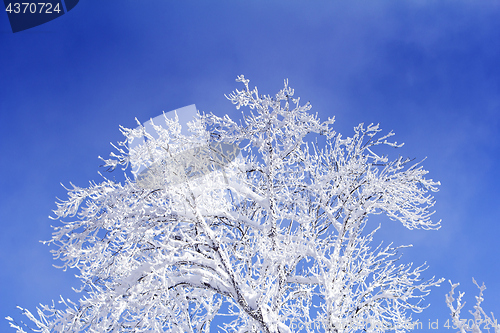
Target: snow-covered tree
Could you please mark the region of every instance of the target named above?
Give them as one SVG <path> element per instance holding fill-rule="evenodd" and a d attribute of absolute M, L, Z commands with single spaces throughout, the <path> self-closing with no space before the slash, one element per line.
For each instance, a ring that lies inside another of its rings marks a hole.
<path fill-rule="evenodd" d="M 376 146 L 402 146 L 388 140 L 394 133 L 379 136 L 379 125 L 356 126 L 352 137 L 343 137 L 333 130 L 333 118 L 323 122 L 310 112 L 310 104 L 301 105 L 288 84 L 275 97 L 259 95 L 257 89 L 249 89 L 248 80 L 239 76 L 245 87 L 226 96 L 237 108 L 246 107 L 241 122 L 208 114 L 199 116 L 189 124 L 190 135 L 183 135 L 178 120 L 165 119 L 166 126 L 155 126 L 155 137 L 145 131 L 143 126 L 133 129 L 121 128 L 126 139 L 104 164 L 109 168 L 122 167 L 132 172 L 123 184 L 107 179 L 84 188 L 74 186 L 68 190 L 69 198 L 56 204 L 55 218 L 61 222 L 48 243 L 55 246 L 54 257 L 62 261 L 62 269 L 78 268 L 83 296 L 76 304 L 63 299 L 60 306 L 41 306 L 37 317 L 27 310 L 23 310 L 42 332 L 209 332 L 216 329 L 228 332 L 366 332 L 401 331 L 411 329 L 411 313 L 423 310 L 421 299 L 442 280 L 421 280 L 424 267 L 398 263 L 398 246 L 372 244 L 378 226 L 367 227 L 370 215 L 383 214 L 411 229 L 438 229 L 440 224 L 431 222 L 433 198 L 430 194 L 440 183 L 424 178 L 427 173 L 421 166 L 401 157 L 393 160 L 376 153 Z M 129 142 L 144 137 L 144 143 L 130 148 Z M 10 322 L 21 333 L 23 326 Z M 149 170 L 138 174 L 140 168 Z"/>
<path fill-rule="evenodd" d="M 446 296 L 446 304 L 451 311 L 451 315 L 453 324 L 453 329 L 458 329 L 460 333 L 472 332 L 475 333 L 480 333 L 484 330 L 488 331 L 492 330 L 496 333 L 500 333 L 500 325 L 495 317 L 493 313 L 487 314 L 483 309 L 481 304 L 484 300 L 483 293 L 486 288 L 484 282 L 480 287 L 473 278 L 473 282 L 479 289 L 479 294 L 476 298 L 476 305 L 473 307 L 475 312 L 468 310 L 473 317 L 467 320 L 460 317 L 461 310 L 462 310 L 466 303 L 462 299 L 465 294 L 464 292 L 459 292 L 456 300 L 453 296 L 455 290 L 459 283 L 453 284 L 449 281 L 451 285 L 451 291 Z"/>

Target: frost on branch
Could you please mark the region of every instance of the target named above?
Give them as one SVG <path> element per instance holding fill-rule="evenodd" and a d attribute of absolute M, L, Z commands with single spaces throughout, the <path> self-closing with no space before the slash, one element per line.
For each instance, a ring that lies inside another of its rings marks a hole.
<path fill-rule="evenodd" d="M 490 313 L 491 317 L 483 310 L 481 304 L 484 300 L 483 296 L 483 292 L 486 288 L 483 283 L 480 287 L 473 278 L 473 282 L 479 289 L 479 294 L 476 298 L 476 305 L 473 307 L 475 311 L 469 310 L 469 313 L 473 315 L 473 319 L 460 319 L 460 313 L 465 305 L 465 302 L 462 303 L 462 299 L 465 294 L 464 292 L 459 292 L 457 299 L 453 298 L 454 291 L 459 284 L 452 284 L 450 280 L 451 289 L 450 293 L 446 295 L 446 304 L 451 311 L 451 315 L 453 322 L 453 329 L 458 329 L 460 333 L 464 333 L 469 332 L 478 333 L 482 332 L 481 328 L 489 332 L 491 328 L 496 333 L 500 333 L 500 327 L 493 313 Z M 453 304 L 456 300 L 456 305 Z"/>
<path fill-rule="evenodd" d="M 42 306 L 37 320 L 29 311 L 24 310 L 41 332 L 143 332 L 160 331 L 183 332 L 210 332 L 211 324 L 223 322 L 218 329 L 228 332 L 351 332 L 364 330 L 368 332 L 405 331 L 411 323 L 411 312 L 420 312 L 424 307 L 420 300 L 442 280 L 422 280 L 423 266 L 399 264 L 398 247 L 372 244 L 378 226 L 368 226 L 370 214 L 384 214 L 408 228 L 437 229 L 440 225 L 431 221 L 434 191 L 439 183 L 425 178 L 428 171 L 404 158 L 391 160 L 376 153 L 377 145 L 401 146 L 389 140 L 393 133 L 379 136 L 379 125 L 356 126 L 352 137 L 343 137 L 333 130 L 333 119 L 322 122 L 310 111 L 310 104 L 301 105 L 288 84 L 274 97 L 259 95 L 257 89 L 250 90 L 248 80 L 239 76 L 245 87 L 226 96 L 238 108 L 247 107 L 240 122 L 211 114 L 200 116 L 189 124 L 191 135 L 182 135 L 178 119 L 166 119 L 166 127 L 154 126 L 158 136 L 149 135 L 141 126 L 135 129 L 121 128 L 126 139 L 104 165 L 113 169 L 120 165 L 132 171 L 134 177 L 121 184 L 107 179 L 84 188 L 73 186 L 66 201 L 59 202 L 55 218 L 61 222 L 48 243 L 55 246 L 53 253 L 63 269 L 70 267 L 79 269 L 82 297 L 76 305 L 63 300 L 62 311 L 56 306 Z M 238 156 L 221 163 L 219 147 L 239 146 Z M 307 134 L 325 137 L 325 145 L 306 141 Z M 144 143 L 128 150 L 127 144 L 138 137 L 145 137 Z M 149 168 L 146 174 L 138 174 L 142 167 Z M 12 324 L 21 333 L 21 326 Z"/>

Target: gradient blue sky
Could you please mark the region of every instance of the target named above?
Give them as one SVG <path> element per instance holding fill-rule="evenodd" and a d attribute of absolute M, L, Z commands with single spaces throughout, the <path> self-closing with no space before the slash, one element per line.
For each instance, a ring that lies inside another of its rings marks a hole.
<path fill-rule="evenodd" d="M 50 239 L 54 222 L 48 219 L 57 197 L 66 198 L 66 192 L 59 183 L 86 186 L 90 180 L 100 180 L 98 155 L 107 156 L 112 149 L 109 143 L 123 139 L 117 126 L 135 127 L 134 116 L 143 122 L 165 111 L 195 103 L 199 110 L 238 118 L 239 114 L 223 95 L 243 86 L 234 81 L 237 75 L 243 74 L 263 93 L 275 94 L 281 88 L 285 77 L 304 102 L 309 101 L 322 119 L 336 115 L 336 131 L 351 136 L 353 127 L 359 123 L 380 123 L 382 129 L 395 131 L 397 142 L 405 142 L 404 148 L 389 151 L 393 158 L 399 155 L 420 159 L 428 157 L 424 164 L 431 178 L 441 181 L 440 192 L 436 193 L 436 220 L 443 219 L 440 231 L 408 231 L 396 222 L 387 220 L 379 234 L 381 239 L 415 246 L 405 250 L 403 260 L 429 264 L 425 277 L 437 276 L 460 282 L 470 309 L 477 293 L 471 277 L 486 284 L 484 308 L 500 317 L 499 219 L 500 179 L 500 1 L 263 1 L 225 1 L 107 0 L 103 1 L 82 1 L 68 14 L 35 28 L 12 35 L 6 14 L 0 14 L 0 315 L 21 319 L 16 304 L 34 310 L 38 303 L 48 303 L 61 296 L 77 299 L 69 287 L 77 285 L 73 273 L 56 269 L 48 248 L 37 241 Z M 439 320 L 439 332 L 452 331 L 441 327 L 450 314 L 443 299 L 450 287 L 446 282 L 426 299 L 432 305 L 420 317 L 426 332 L 428 321 Z M 0 331 L 8 331 L 8 321 L 0 321 Z"/>

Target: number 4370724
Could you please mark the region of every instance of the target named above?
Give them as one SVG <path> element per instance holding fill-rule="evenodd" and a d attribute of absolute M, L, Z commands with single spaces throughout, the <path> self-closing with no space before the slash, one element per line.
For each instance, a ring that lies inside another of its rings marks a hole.
<path fill-rule="evenodd" d="M 55 12 L 59 14 L 61 10 L 58 2 L 55 7 L 50 3 L 9 3 L 6 9 L 7 12 L 16 14 L 21 13 L 30 13 L 34 14 L 36 13 L 43 14 L 41 13 L 51 14 Z"/>

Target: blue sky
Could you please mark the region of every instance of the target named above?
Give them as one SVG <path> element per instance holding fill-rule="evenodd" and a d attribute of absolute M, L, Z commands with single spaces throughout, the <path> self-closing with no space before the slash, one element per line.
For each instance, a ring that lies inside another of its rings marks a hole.
<path fill-rule="evenodd" d="M 262 93 L 273 94 L 282 88 L 285 77 L 303 102 L 309 101 L 322 120 L 335 115 L 337 132 L 350 136 L 357 123 L 380 123 L 383 130 L 396 132 L 396 141 L 406 143 L 403 148 L 388 152 L 395 158 L 400 155 L 423 160 L 430 177 L 441 182 L 440 192 L 436 193 L 436 220 L 443 219 L 440 231 L 408 231 L 395 222 L 386 220 L 379 235 L 382 240 L 415 246 L 405 250 L 403 260 L 429 264 L 426 277 L 438 276 L 460 283 L 470 307 L 477 292 L 471 277 L 486 284 L 484 308 L 500 316 L 499 220 L 500 180 L 500 1 L 263 1 L 220 1 L 108 0 L 104 1 L 82 1 L 68 14 L 38 27 L 12 35 L 6 14 L 0 14 L 0 284 L 0 315 L 22 320 L 14 306 L 19 305 L 34 310 L 38 303 L 49 303 L 60 295 L 77 299 L 70 286 L 77 286 L 73 273 L 56 269 L 48 248 L 37 241 L 50 239 L 54 222 L 48 219 L 57 197 L 65 198 L 66 193 L 60 183 L 86 186 L 90 180 L 99 180 L 99 156 L 107 157 L 112 149 L 110 143 L 123 139 L 117 126 L 135 127 L 135 117 L 144 122 L 160 113 L 194 103 L 199 110 L 238 118 L 239 114 L 223 95 L 242 87 L 233 80 L 243 73 Z M 426 299 L 432 304 L 427 311 L 415 317 L 421 319 L 426 332 L 428 320 L 439 321 L 439 331 L 451 331 L 441 326 L 450 313 L 443 300 L 450 286 L 446 282 Z M 0 322 L 0 331 L 8 331 L 8 322 Z"/>

